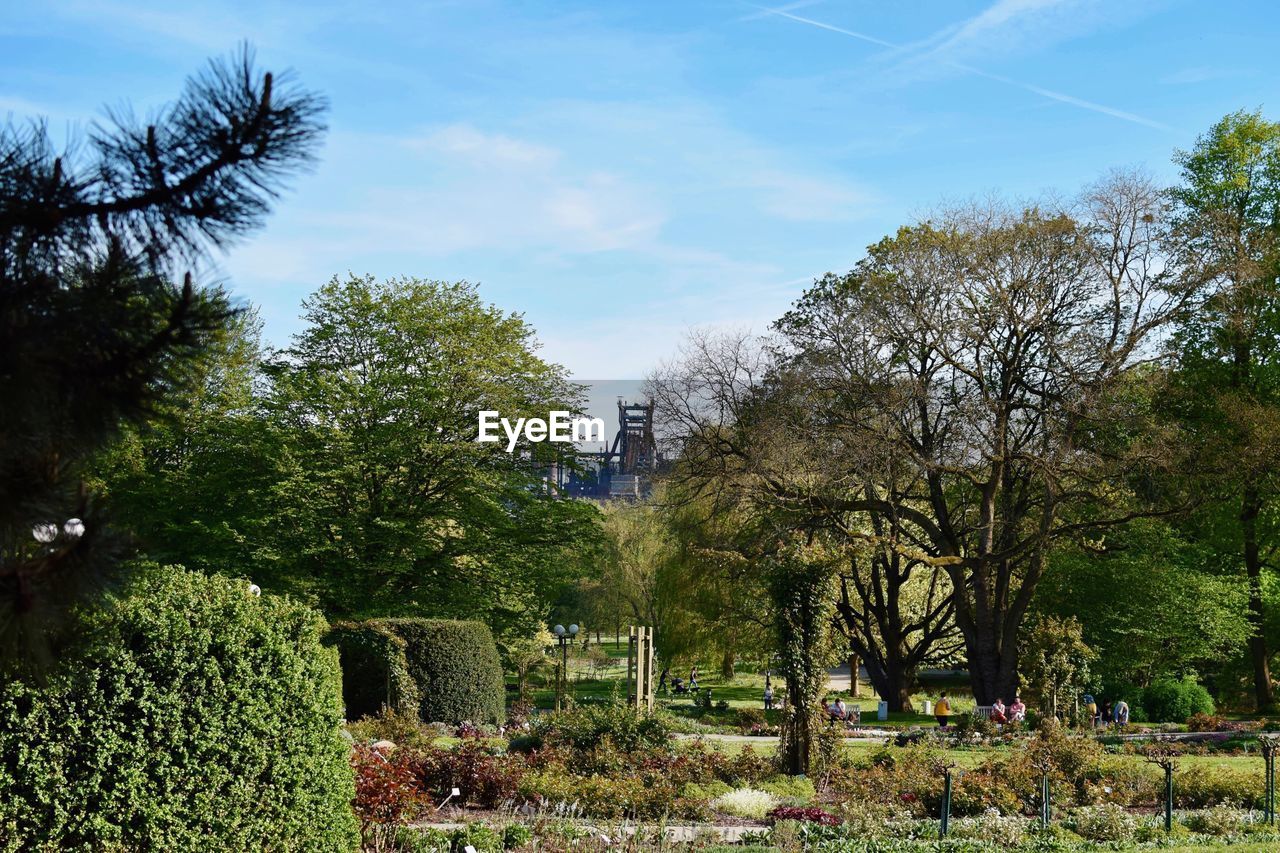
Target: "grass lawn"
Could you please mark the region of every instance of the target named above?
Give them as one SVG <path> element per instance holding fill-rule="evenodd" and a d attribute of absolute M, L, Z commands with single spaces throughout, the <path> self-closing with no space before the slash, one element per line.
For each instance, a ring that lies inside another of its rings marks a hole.
<path fill-rule="evenodd" d="M 607 640 L 600 645 L 608 656 L 608 663 L 601 657 L 594 662 L 589 659 L 580 645 L 574 647 L 568 657 L 569 695 L 576 700 L 602 700 L 625 695 L 627 643 Z M 711 689 L 713 703 L 726 702 L 731 712 L 741 708 L 763 708 L 764 674 L 747 665 L 740 666 L 732 680 L 724 680 L 717 669 L 699 664 L 699 687 Z M 547 709 L 555 707 L 554 667 L 548 666 L 530 676 L 531 697 L 536 708 Z M 849 705 L 855 704 L 861 709 L 864 722 L 874 724 L 878 702 L 869 685 L 863 683 L 857 700 L 852 700 L 847 691 L 830 693 L 831 697 L 842 696 Z M 691 715 L 694 709 L 693 698 L 659 693 L 657 702 L 678 715 Z M 890 713 L 889 719 L 879 724 L 897 727 L 933 724 L 934 718 L 920 713 Z M 947 684 L 942 687 L 952 695 L 954 712 L 963 714 L 976 704 L 966 693 L 967 687 Z M 731 713 L 712 713 L 707 723 L 732 724 L 735 715 Z M 919 707 L 925 699 L 936 700 L 937 693 L 921 693 L 913 696 L 913 703 Z M 688 668 L 682 667 L 673 673 L 687 680 Z M 782 683 L 774 680 L 775 691 Z M 557 648 L 556 664 L 561 659 Z"/>

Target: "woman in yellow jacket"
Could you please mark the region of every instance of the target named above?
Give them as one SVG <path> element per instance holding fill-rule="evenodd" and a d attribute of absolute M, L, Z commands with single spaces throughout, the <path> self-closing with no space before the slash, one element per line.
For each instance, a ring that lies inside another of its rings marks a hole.
<path fill-rule="evenodd" d="M 949 716 L 951 715 L 951 706 L 944 691 L 940 694 L 939 699 L 935 706 L 935 714 L 939 727 L 945 727 L 948 723 Z"/>

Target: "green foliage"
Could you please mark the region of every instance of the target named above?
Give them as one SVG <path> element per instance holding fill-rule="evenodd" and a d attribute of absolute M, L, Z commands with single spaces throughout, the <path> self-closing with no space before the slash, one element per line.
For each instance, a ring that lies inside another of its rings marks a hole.
<path fill-rule="evenodd" d="M 234 56 L 215 61 L 189 80 L 178 102 L 150 111 L 151 123 L 143 126 L 129 108 L 111 110 L 80 145 L 73 137 L 59 151 L 43 119 L 7 123 L 0 131 L 0 560 L 0 667 L 29 672 L 46 668 L 80 607 L 99 603 L 103 589 L 121 579 L 126 540 L 110 531 L 107 513 L 84 481 L 93 458 L 129 427 L 141 424 L 176 391 L 189 387 L 201 355 L 218 340 L 232 311 L 221 289 L 195 285 L 191 271 L 205 268 L 212 250 L 258 229 L 287 179 L 314 157 L 323 133 L 324 100 L 283 78 L 257 72 L 247 47 Z M 31 541 L 32 522 L 61 524 L 72 517 L 84 521 L 83 535 L 68 534 L 49 549 Z"/>
<path fill-rule="evenodd" d="M 1084 642 L 1099 655 L 1092 667 L 1109 696 L 1120 696 L 1134 705 L 1139 693 L 1122 688 L 1187 671 L 1241 653 L 1250 629 L 1245 615 L 1248 589 L 1241 578 L 1221 574 L 1222 555 L 1163 520 L 1139 520 L 1111 534 L 1099 546 L 1088 549 L 1068 546 L 1054 552 L 1038 595 L 1036 610 L 1062 618 L 1080 617 Z"/>
<path fill-rule="evenodd" d="M 100 478 L 148 553 L 205 571 L 250 568 L 262 588 L 296 595 L 336 618 L 400 616 L 480 619 L 504 636 L 532 636 L 565 587 L 594 569 L 600 538 L 598 509 L 590 502 L 558 500 L 539 478 L 548 445 L 525 443 L 509 454 L 505 444 L 475 442 L 478 409 L 493 409 L 513 418 L 575 408 L 582 389 L 568 381 L 562 368 L 539 359 L 533 330 L 519 317 L 483 303 L 473 285 L 402 279 L 385 282 L 355 276 L 326 284 L 306 304 L 306 327 L 275 360 L 264 364 L 255 321 L 248 317 L 203 367 L 195 388 L 101 461 Z"/>
<path fill-rule="evenodd" d="M 483 623 L 471 621 L 394 618 L 371 621 L 379 628 L 394 634 L 404 640 L 408 674 L 415 684 L 420 698 L 419 712 L 422 720 L 451 723 L 501 723 L 505 718 L 505 687 L 500 659 L 491 631 Z"/>
<path fill-rule="evenodd" d="M 1039 620 L 1024 632 L 1019 653 L 1020 669 L 1030 694 L 1049 715 L 1054 715 L 1068 704 L 1071 696 L 1079 692 L 1089 682 L 1089 664 L 1097 656 L 1083 640 L 1081 623 L 1075 618 L 1046 617 Z"/>
<path fill-rule="evenodd" d="M 607 739 L 614 747 L 628 752 L 644 748 L 665 747 L 671 739 L 672 731 L 669 721 L 661 714 L 650 714 L 622 704 L 576 706 L 557 714 L 540 716 L 534 722 L 534 733 L 542 737 L 546 743 L 570 747 L 577 750 L 591 750 Z"/>
<path fill-rule="evenodd" d="M 342 672 L 342 687 L 346 718 L 350 720 L 381 714 L 384 710 L 417 716 L 421 702 L 416 681 L 410 674 L 405 639 L 380 621 L 371 621 L 362 623 L 342 622 L 333 625 L 325 638 L 325 644 L 338 648 Z"/>
<path fill-rule="evenodd" d="M 47 846 L 66 849 L 227 849 L 350 850 L 358 843 L 351 805 L 354 789 L 347 745 L 338 732 L 341 719 L 337 655 L 320 644 L 321 622 L 315 613 L 282 597 L 250 595 L 245 581 L 174 570 L 153 570 L 126 596 L 94 622 L 87 643 L 40 687 L 16 679 L 0 687 L 0 825 L 10 850 Z"/>
<path fill-rule="evenodd" d="M 504 443 L 476 442 L 477 411 L 496 410 L 507 418 L 546 416 L 549 409 L 575 410 L 582 390 L 568 381 L 564 369 L 539 359 L 533 331 L 521 317 L 483 303 L 474 285 L 403 278 L 380 282 L 371 277 L 352 276 L 326 284 L 304 304 L 306 326 L 280 358 L 264 368 L 269 382 L 261 414 L 282 445 L 280 471 L 267 508 L 279 537 L 267 579 L 316 597 L 332 614 L 479 618 L 501 633 L 533 634 L 560 590 L 590 569 L 599 540 L 598 511 L 590 502 L 560 500 L 543 488 L 538 465 L 546 461 L 551 445 L 523 442 L 511 454 Z"/>
<path fill-rule="evenodd" d="M 770 778 L 755 785 L 758 789 L 772 794 L 784 801 L 789 805 L 806 805 L 817 795 L 813 782 L 808 778 L 803 776 L 792 776 L 778 775 Z"/>
<path fill-rule="evenodd" d="M 819 697 L 827 689 L 828 677 L 827 668 L 834 655 L 832 623 L 835 612 L 834 577 L 831 567 L 820 554 L 806 553 L 803 549 L 792 547 L 770 559 L 766 566 L 779 646 L 780 668 L 786 682 L 787 705 L 783 708 L 780 747 L 785 770 L 792 775 L 808 774 L 812 762 L 819 758 L 816 733 Z"/>
<path fill-rule="evenodd" d="M 1143 707 L 1151 722 L 1184 722 L 1194 714 L 1212 715 L 1216 709 L 1209 692 L 1190 675 L 1180 680 L 1164 679 L 1155 682 L 1145 689 L 1143 695 Z"/>

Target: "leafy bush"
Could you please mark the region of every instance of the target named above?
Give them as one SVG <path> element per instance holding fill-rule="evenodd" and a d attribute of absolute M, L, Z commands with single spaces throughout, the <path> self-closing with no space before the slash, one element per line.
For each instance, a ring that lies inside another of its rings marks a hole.
<path fill-rule="evenodd" d="M 1174 774 L 1174 791 L 1175 805 L 1179 808 L 1202 808 L 1223 804 L 1260 808 L 1263 802 L 1264 786 L 1262 774 L 1201 765 L 1190 765 Z"/>
<path fill-rule="evenodd" d="M 526 766 L 521 755 L 500 755 L 476 739 L 467 739 L 455 748 L 434 748 L 421 753 L 417 758 L 414 765 L 421 787 L 432 796 L 441 799 L 451 794 L 452 788 L 457 787 L 461 793 L 454 803 L 461 805 L 466 803 L 485 808 L 495 808 L 514 798 Z"/>
<path fill-rule="evenodd" d="M 379 621 L 341 622 L 333 624 L 325 638 L 325 644 L 337 647 L 342 671 L 342 690 L 346 719 L 351 720 L 390 712 L 417 718 L 420 704 L 418 687 L 410 675 L 405 640 Z"/>
<path fill-rule="evenodd" d="M 1226 719 L 1222 716 L 1197 712 L 1189 716 L 1186 721 L 1188 732 L 1215 732 L 1228 730 Z"/>
<path fill-rule="evenodd" d="M 666 746 L 670 740 L 672 732 L 670 724 L 663 715 L 650 714 L 628 706 L 611 704 L 578 706 L 557 714 L 540 716 L 533 724 L 533 732 L 549 744 L 567 746 L 577 750 L 589 750 L 599 746 L 606 737 L 618 748 L 628 752 L 640 749 Z"/>
<path fill-rule="evenodd" d="M 1028 821 L 1018 816 L 1004 816 L 995 808 L 984 811 L 980 816 L 957 819 L 952 827 L 952 832 L 956 838 L 969 839 L 1005 847 L 1018 846 L 1023 840 L 1028 828 Z"/>
<path fill-rule="evenodd" d="M 457 724 L 464 722 L 499 724 L 505 719 L 505 688 L 503 672 L 497 647 L 490 629 L 481 622 L 401 618 L 375 621 L 405 640 L 408 670 L 420 694 L 420 715 L 422 719 Z"/>
<path fill-rule="evenodd" d="M 904 805 L 880 803 L 859 799 L 851 799 L 840 802 L 838 811 L 853 836 L 871 838 L 898 834 L 900 826 L 912 821 L 913 817 L 911 810 Z"/>
<path fill-rule="evenodd" d="M 839 826 L 842 822 L 840 818 L 820 808 L 814 807 L 799 807 L 779 806 L 768 812 L 768 818 L 775 823 L 781 821 L 792 821 L 814 823 L 825 826 Z"/>
<path fill-rule="evenodd" d="M 1185 812 L 1179 815 L 1180 821 L 1194 832 L 1217 836 L 1234 835 L 1246 831 L 1257 822 L 1258 814 L 1228 805 L 1220 805 L 1201 810 Z"/>
<path fill-rule="evenodd" d="M 816 791 L 813 782 L 805 776 L 789 776 L 781 775 L 772 777 L 758 784 L 759 789 L 767 792 L 792 805 L 806 805 L 815 797 Z"/>
<path fill-rule="evenodd" d="M 356 745 L 350 758 L 355 771 L 356 795 L 353 804 L 365 845 L 377 848 L 382 835 L 394 835 L 399 824 L 417 817 L 427 806 L 427 800 L 413 766 L 412 756 L 407 750 L 396 749 L 387 757 L 366 745 Z"/>
<path fill-rule="evenodd" d="M 743 788 L 728 792 L 716 798 L 711 804 L 713 808 L 726 814 L 749 819 L 763 819 L 779 805 L 776 797 L 764 791 L 748 788 Z"/>
<path fill-rule="evenodd" d="M 376 716 L 364 717 L 348 723 L 346 728 L 356 742 L 371 743 L 380 740 L 389 740 L 398 746 L 421 750 L 431 748 L 435 741 L 449 732 L 437 724 L 425 724 L 419 719 L 416 708 L 408 713 L 403 713 L 390 709 Z"/>
<path fill-rule="evenodd" d="M 481 823 L 471 823 L 453 831 L 451 835 L 453 850 L 462 851 L 468 846 L 472 847 L 479 853 L 501 853 L 505 847 L 505 838 L 495 830 Z"/>
<path fill-rule="evenodd" d="M 1077 809 L 1070 816 L 1067 822 L 1070 828 L 1084 838 L 1095 841 L 1114 842 L 1125 842 L 1133 840 L 1137 827 L 1137 821 L 1120 806 L 1113 804 L 1104 804 Z"/>
<path fill-rule="evenodd" d="M 684 785 L 680 793 L 681 797 L 694 801 L 709 802 L 733 790 L 732 786 L 717 779 L 703 783 L 691 782 Z"/>
<path fill-rule="evenodd" d="M 676 797 L 676 789 L 669 781 L 635 776 L 613 777 L 596 775 L 584 776 L 572 773 L 562 766 L 554 766 L 546 769 L 527 773 L 520 779 L 519 794 L 545 807 L 560 810 L 564 808 L 593 817 L 609 819 L 624 818 L 651 818 L 666 815 L 672 810 Z"/>
<path fill-rule="evenodd" d="M 263 849 L 347 850 L 355 846 L 359 836 L 351 804 L 355 791 L 346 741 L 340 736 L 341 704 L 337 655 L 320 644 L 321 621 L 315 612 L 283 597 L 250 595 L 245 581 L 168 569 L 146 573 L 129 593 L 93 619 L 85 645 L 66 659 L 42 688 L 16 679 L 0 686 L 0 824 L 7 843 L 18 849 Z"/>
<path fill-rule="evenodd" d="M 1143 696 L 1143 706 L 1149 719 L 1154 722 L 1183 722 L 1196 714 L 1212 715 L 1215 711 L 1215 705 L 1208 691 L 1193 678 L 1189 676 L 1181 680 L 1166 679 L 1157 681 L 1145 689 Z"/>

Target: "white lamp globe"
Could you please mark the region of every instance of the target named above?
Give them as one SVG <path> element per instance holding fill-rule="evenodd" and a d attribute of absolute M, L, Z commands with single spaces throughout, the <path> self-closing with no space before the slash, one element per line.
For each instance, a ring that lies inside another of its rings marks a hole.
<path fill-rule="evenodd" d="M 249 593 L 255 597 L 261 597 L 261 589 L 258 585 L 254 583 L 250 583 L 248 587 Z"/>
<path fill-rule="evenodd" d="M 85 526 L 82 520 L 78 518 L 67 519 L 63 526 L 64 533 L 70 537 L 78 539 L 85 533 Z"/>
<path fill-rule="evenodd" d="M 565 633 L 565 629 L 563 625 L 558 624 L 553 627 L 553 633 L 558 637 L 563 637 Z"/>
<path fill-rule="evenodd" d="M 42 522 L 33 526 L 32 531 L 32 535 L 37 541 L 43 544 L 51 543 L 56 537 L 58 532 L 58 528 L 56 524 L 49 522 Z"/>

